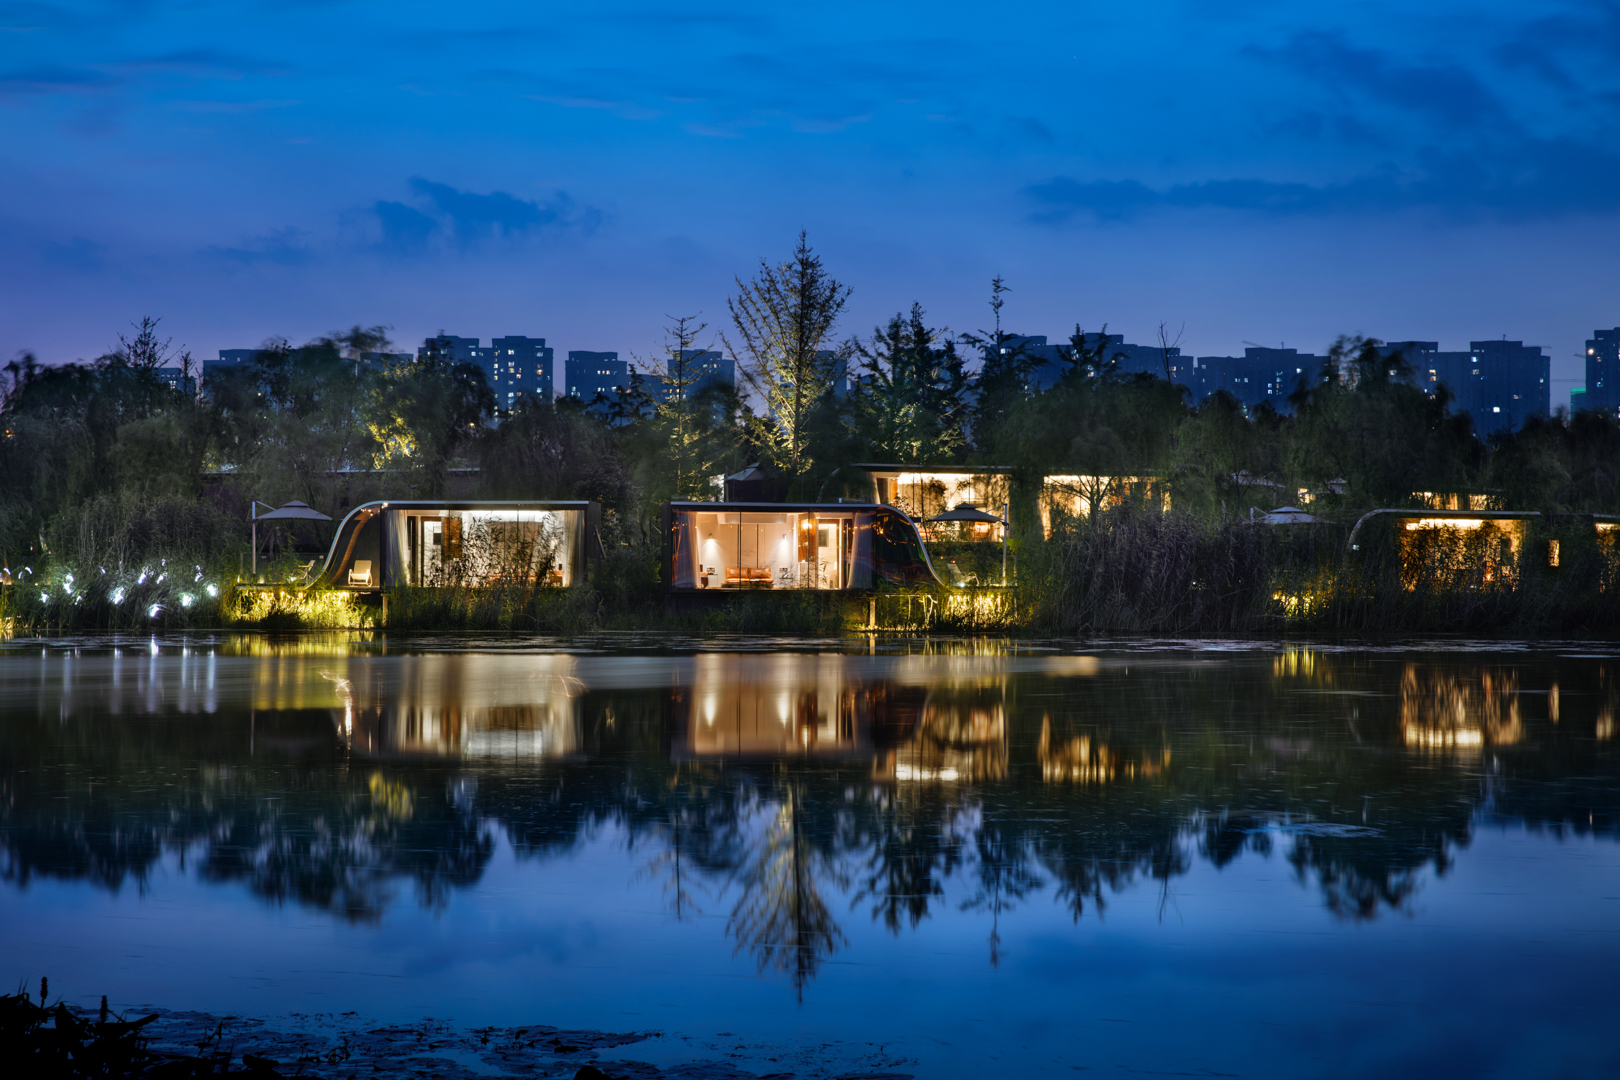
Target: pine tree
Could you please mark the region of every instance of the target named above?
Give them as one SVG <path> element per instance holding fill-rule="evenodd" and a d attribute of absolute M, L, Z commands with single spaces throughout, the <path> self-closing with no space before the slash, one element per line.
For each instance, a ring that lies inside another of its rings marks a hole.
<path fill-rule="evenodd" d="M 737 337 L 736 343 L 721 337 L 729 352 L 737 359 L 747 386 L 762 399 L 766 415 L 752 419 L 753 437 L 771 456 L 790 483 L 807 474 L 813 465 L 808 452 L 810 416 L 833 389 L 853 349 L 833 342 L 833 331 L 851 290 L 830 276 L 801 233 L 791 259 L 773 266 L 763 259 L 753 281 L 737 280 L 738 294 L 727 302 Z"/>

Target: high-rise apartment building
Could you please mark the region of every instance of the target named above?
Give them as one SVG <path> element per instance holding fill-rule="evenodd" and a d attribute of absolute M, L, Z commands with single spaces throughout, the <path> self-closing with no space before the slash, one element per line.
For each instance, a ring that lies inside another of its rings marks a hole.
<path fill-rule="evenodd" d="M 719 350 L 681 350 L 679 358 L 672 356 L 667 363 L 667 382 L 674 382 L 678 376 L 678 368 L 684 367 L 686 379 L 690 381 L 689 395 L 694 396 L 715 385 L 736 386 L 736 373 L 735 362 Z"/>
<path fill-rule="evenodd" d="M 1578 408 L 1606 412 L 1612 416 L 1620 414 L 1620 328 L 1595 330 L 1592 338 L 1585 342 L 1585 392 L 1580 399 Z M 1576 401 L 1572 396 L 1571 411 L 1577 411 Z"/>
<path fill-rule="evenodd" d="M 483 369 L 499 410 L 511 410 L 525 400 L 549 403 L 554 395 L 554 350 L 546 345 L 545 339 L 515 335 L 493 338 L 489 347 L 480 346 L 480 338 L 448 335 L 441 331 L 438 336 L 427 339 L 418 354 L 420 358 L 473 363 Z"/>
<path fill-rule="evenodd" d="M 1183 357 L 1178 346 L 1163 350 L 1157 346 L 1145 346 L 1125 342 L 1122 334 L 1087 333 L 1085 337 L 1086 348 L 1093 349 L 1102 343 L 1104 361 L 1113 361 L 1120 374 L 1148 373 L 1160 377 L 1165 377 L 1167 352 L 1173 382 L 1182 383 L 1191 369 L 1191 357 Z M 1045 335 L 1032 335 L 1006 339 L 1003 345 L 1004 350 L 1020 349 L 1034 362 L 1031 370 L 1030 385 L 1033 390 L 1048 390 L 1058 382 L 1067 370 L 1070 348 L 1068 340 L 1060 344 L 1049 344 Z"/>
<path fill-rule="evenodd" d="M 1550 411 L 1550 361 L 1541 348 L 1503 339 L 1471 342 L 1468 352 L 1439 351 L 1437 342 L 1412 341 L 1388 343 L 1379 350 L 1387 356 L 1399 351 L 1410 368 L 1413 382 L 1433 395 L 1442 384 L 1451 391 L 1451 411 L 1469 413 L 1479 434 L 1485 437 L 1502 430 L 1518 430 L 1530 416 L 1547 416 Z"/>
<path fill-rule="evenodd" d="M 1324 361 L 1322 357 L 1283 347 L 1256 347 L 1246 348 L 1243 357 L 1198 357 L 1187 385 L 1197 401 L 1224 390 L 1250 410 L 1266 401 L 1279 413 L 1290 413 L 1293 407 L 1289 399 L 1303 384 L 1310 385 L 1319 380 Z"/>
<path fill-rule="evenodd" d="M 446 334 L 441 330 L 437 336 L 425 340 L 423 345 L 418 351 L 418 358 L 457 362 L 469 362 L 474 360 L 474 351 L 479 348 L 479 338 L 469 338 Z"/>
<path fill-rule="evenodd" d="M 617 352 L 603 352 L 572 350 L 567 353 L 565 372 L 566 395 L 589 405 L 598 395 L 611 398 L 629 386 L 628 363 L 620 360 Z"/>
<path fill-rule="evenodd" d="M 554 398 L 554 349 L 547 346 L 544 338 L 510 335 L 493 339 L 488 349 L 474 349 L 475 359 L 484 367 L 499 408 L 509 410 L 526 400 L 548 405 Z"/>

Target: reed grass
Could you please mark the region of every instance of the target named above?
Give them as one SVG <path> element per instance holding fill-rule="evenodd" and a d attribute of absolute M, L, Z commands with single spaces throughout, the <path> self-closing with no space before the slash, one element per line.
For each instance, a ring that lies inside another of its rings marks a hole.
<path fill-rule="evenodd" d="M 1174 635 L 1262 634 L 1295 629 L 1380 633 L 1403 632 L 1531 633 L 1620 631 L 1620 606 L 1613 602 L 1617 579 L 1613 546 L 1602 544 L 1588 523 L 1537 526 L 1510 560 L 1499 558 L 1492 547 L 1503 539 L 1488 527 L 1471 533 L 1436 533 L 1439 539 L 1416 547 L 1386 526 L 1364 530 L 1355 551 L 1348 546 L 1348 525 L 1266 526 L 1231 520 L 1209 522 L 1188 514 L 1121 507 L 1090 520 L 1069 522 L 1050 540 L 1021 546 L 1014 586 L 1000 614 L 1014 628 L 1067 634 L 1105 632 Z M 1559 540 L 1559 566 L 1547 566 L 1547 542 Z"/>

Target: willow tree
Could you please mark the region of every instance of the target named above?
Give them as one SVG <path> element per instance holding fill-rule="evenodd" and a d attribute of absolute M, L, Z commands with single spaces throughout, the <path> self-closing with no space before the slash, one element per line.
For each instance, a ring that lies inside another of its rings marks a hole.
<path fill-rule="evenodd" d="M 751 434 L 792 482 L 807 474 L 812 465 L 808 451 L 811 413 L 832 393 L 849 360 L 850 347 L 834 343 L 833 331 L 851 290 L 831 277 L 807 243 L 806 233 L 801 232 L 791 259 L 773 266 L 762 257 L 758 273 L 751 282 L 737 278 L 738 294 L 727 302 L 737 337 L 736 343 L 721 335 L 726 348 L 738 361 L 747 387 L 759 396 L 765 408 L 764 415 L 750 420 Z"/>

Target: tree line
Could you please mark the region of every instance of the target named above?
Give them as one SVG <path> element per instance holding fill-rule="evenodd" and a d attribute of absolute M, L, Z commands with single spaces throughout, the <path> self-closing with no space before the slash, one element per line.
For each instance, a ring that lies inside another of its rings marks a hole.
<path fill-rule="evenodd" d="M 372 365 L 361 357 L 391 350 L 386 326 L 357 326 L 297 346 L 273 339 L 247 364 L 211 375 L 204 396 L 163 377 L 164 368 L 196 369 L 148 317 L 95 361 L 47 366 L 24 354 L 6 365 L 0 392 L 0 549 L 9 563 L 65 550 L 177 546 L 201 556 L 238 545 L 249 501 L 302 500 L 335 517 L 368 498 L 596 498 L 625 537 L 644 530 L 664 499 L 717 497 L 714 478 L 758 461 L 786 500 L 823 501 L 859 493 L 847 465 L 862 462 L 1011 465 L 1018 473 L 1154 477 L 1178 511 L 1210 520 L 1243 518 L 1251 504 L 1291 503 L 1299 490 L 1327 492 L 1341 509 L 1412 505 L 1415 492 L 1487 492 L 1505 508 L 1573 512 L 1620 512 L 1620 424 L 1596 412 L 1531 420 L 1518 431 L 1482 438 L 1467 415 L 1452 411 L 1449 392 L 1426 393 L 1370 339 L 1339 338 L 1324 369 L 1302 378 L 1286 415 L 1265 404 L 1247 409 L 1224 392 L 1199 401 L 1159 374 L 1122 373 L 1105 335 L 1074 327 L 1056 380 L 1036 388 L 1037 358 L 1003 319 L 1010 288 L 1000 277 L 992 283 L 988 328 L 961 332 L 935 324 L 918 302 L 863 335 L 844 333 L 849 293 L 801 234 L 790 256 L 737 279 L 724 328 L 713 330 L 695 317 L 672 318 L 663 342 L 638 361 L 667 377 L 656 398 L 643 378 L 610 401 L 531 400 L 502 411 L 480 367 L 430 355 Z M 737 387 L 703 382 L 692 355 L 715 345 L 736 358 L 741 376 Z M 125 536 L 143 514 L 145 535 Z"/>

